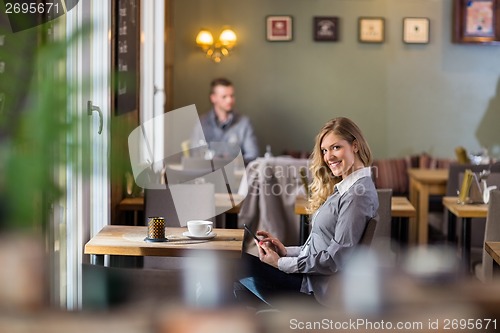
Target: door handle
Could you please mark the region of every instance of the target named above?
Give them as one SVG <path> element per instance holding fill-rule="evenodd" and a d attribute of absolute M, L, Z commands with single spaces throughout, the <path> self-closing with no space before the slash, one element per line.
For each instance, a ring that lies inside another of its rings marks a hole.
<path fill-rule="evenodd" d="M 103 121 L 103 117 L 101 109 L 99 107 L 92 104 L 92 101 L 88 101 L 87 106 L 87 114 L 92 117 L 93 111 L 96 111 L 98 113 L 99 117 L 99 127 L 98 134 L 100 134 L 102 133 Z"/>

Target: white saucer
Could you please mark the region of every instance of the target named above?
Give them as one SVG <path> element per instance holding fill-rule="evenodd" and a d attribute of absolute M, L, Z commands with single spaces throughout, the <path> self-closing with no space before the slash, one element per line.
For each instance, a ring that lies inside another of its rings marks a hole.
<path fill-rule="evenodd" d="M 205 240 L 211 239 L 215 237 L 216 237 L 217 234 L 213 232 L 209 233 L 208 235 L 200 236 L 195 236 L 190 234 L 189 231 L 183 232 L 182 236 L 188 237 L 192 239 Z"/>

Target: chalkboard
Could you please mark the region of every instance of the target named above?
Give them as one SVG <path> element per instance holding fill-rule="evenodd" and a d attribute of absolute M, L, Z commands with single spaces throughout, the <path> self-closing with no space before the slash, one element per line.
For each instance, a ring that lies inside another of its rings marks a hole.
<path fill-rule="evenodd" d="M 114 71 L 115 73 L 113 82 L 114 88 L 115 114 L 118 115 L 138 110 L 139 94 L 139 75 L 140 63 L 139 59 L 140 49 L 140 0 L 115 0 L 114 5 L 114 48 L 113 52 L 114 56 Z"/>

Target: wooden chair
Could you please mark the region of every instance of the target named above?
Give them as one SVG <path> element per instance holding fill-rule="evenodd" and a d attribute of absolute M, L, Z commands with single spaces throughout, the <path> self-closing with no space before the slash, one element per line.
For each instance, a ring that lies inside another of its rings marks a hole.
<path fill-rule="evenodd" d="M 168 232 L 168 227 L 186 227 L 187 221 L 199 219 L 215 221 L 215 209 L 214 188 L 213 184 L 179 184 L 177 185 L 171 185 L 167 188 L 163 189 L 145 189 L 145 224 L 147 224 L 147 218 L 153 216 L 161 216 L 165 218 L 165 224 Z M 151 269 L 180 269 L 182 266 L 182 258 L 172 257 L 149 257 L 145 256 L 143 260 L 143 267 Z"/>
<path fill-rule="evenodd" d="M 500 190 L 493 190 L 490 194 L 490 200 L 488 204 L 488 216 L 487 216 L 483 243 L 487 241 L 500 241 Z M 474 266 L 474 272 L 477 278 L 483 282 L 489 282 L 493 280 L 493 260 L 489 254 L 486 251 L 483 245 L 482 262 Z"/>
<path fill-rule="evenodd" d="M 181 226 L 186 226 L 188 220 L 200 219 L 213 221 L 215 214 L 214 185 L 209 184 L 182 184 L 170 185 L 169 188 L 161 189 L 145 189 L 145 223 L 147 223 L 147 218 L 153 216 L 164 216 L 166 226 L 176 227 Z"/>
<path fill-rule="evenodd" d="M 147 226 L 147 218 L 154 216 L 161 216 L 165 218 L 165 223 L 166 227 L 179 227 L 180 225 L 174 205 L 170 190 L 167 188 L 163 189 L 144 189 L 144 214 L 145 220 L 143 224 Z"/>
<path fill-rule="evenodd" d="M 379 239 L 383 238 L 390 239 L 391 235 L 391 215 L 392 217 L 391 209 L 392 193 L 392 189 L 377 189 L 379 203 L 378 212 L 379 220 L 375 229 L 374 236 L 375 239 Z"/>
<path fill-rule="evenodd" d="M 369 247 L 371 245 L 375 232 L 375 230 L 377 226 L 377 222 L 378 218 L 373 218 L 368 221 L 360 241 L 359 244 L 362 245 Z"/>
<path fill-rule="evenodd" d="M 392 245 L 391 233 L 392 219 L 391 207 L 392 195 L 392 189 L 377 189 L 377 191 L 379 202 L 379 207 L 377 213 L 377 223 L 374 232 L 370 248 L 376 252 L 381 260 L 384 260 L 389 265 L 393 265 L 396 258 Z"/>

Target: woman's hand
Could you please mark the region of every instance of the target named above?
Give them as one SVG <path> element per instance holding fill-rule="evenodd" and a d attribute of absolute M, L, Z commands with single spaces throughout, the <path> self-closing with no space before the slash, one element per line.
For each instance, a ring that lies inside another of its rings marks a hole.
<path fill-rule="evenodd" d="M 274 246 L 268 242 L 260 242 L 254 241 L 256 242 L 259 253 L 259 259 L 263 262 L 268 264 L 276 268 L 278 268 L 278 261 L 280 257 L 274 250 Z"/>
<path fill-rule="evenodd" d="M 285 246 L 276 238 L 269 233 L 265 231 L 257 231 L 257 235 L 265 237 L 259 241 L 260 244 L 265 244 L 275 252 L 281 257 L 285 257 L 287 253 Z"/>

